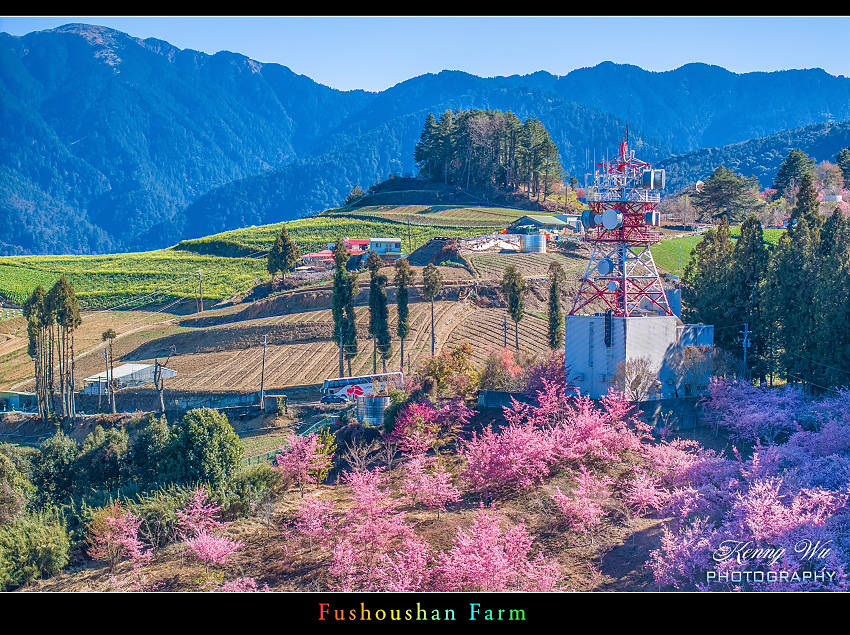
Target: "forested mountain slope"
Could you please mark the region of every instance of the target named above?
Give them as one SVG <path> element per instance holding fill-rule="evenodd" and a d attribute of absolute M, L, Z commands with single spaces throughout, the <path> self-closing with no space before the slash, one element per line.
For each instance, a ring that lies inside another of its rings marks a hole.
<path fill-rule="evenodd" d="M 655 162 L 680 152 L 727 144 L 829 120 L 850 119 L 850 80 L 816 70 L 737 74 L 702 64 L 690 64 L 670 72 L 652 73 L 633 66 L 605 63 L 560 77 L 543 72 L 522 76 L 482 78 L 454 70 L 415 77 L 379 93 L 333 90 L 278 64 L 265 64 L 225 50 L 214 55 L 179 49 L 159 39 L 142 40 L 104 27 L 76 24 L 18 37 L 0 33 L 0 253 L 96 253 L 164 247 L 187 237 L 249 224 L 285 220 L 339 203 L 355 184 L 365 188 L 389 175 L 413 172 L 413 150 L 426 115 L 450 109 L 492 108 L 541 119 L 556 143 L 565 172 L 582 177 L 589 161 L 615 149 L 629 123 L 631 144 L 641 157 Z"/>

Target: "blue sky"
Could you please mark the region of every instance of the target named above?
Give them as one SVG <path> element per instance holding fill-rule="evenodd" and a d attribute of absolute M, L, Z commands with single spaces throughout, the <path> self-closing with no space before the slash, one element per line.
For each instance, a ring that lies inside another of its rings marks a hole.
<path fill-rule="evenodd" d="M 211 54 L 228 49 L 264 63 L 279 63 L 318 82 L 338 89 L 382 90 L 415 76 L 447 69 L 464 71 L 484 77 L 529 73 L 542 70 L 558 75 L 605 61 L 633 64 L 652 71 L 671 70 L 690 62 L 712 63 L 737 73 L 791 69 L 820 68 L 833 75 L 850 76 L 850 56 L 846 52 L 846 38 L 850 28 L 850 17 L 811 16 L 693 17 L 492 16 L 400 17 L 338 16 L 199 17 L 13 16 L 0 17 L 0 30 L 16 36 L 73 22 L 105 25 L 141 38 L 156 37 L 181 48 L 190 48 Z"/>

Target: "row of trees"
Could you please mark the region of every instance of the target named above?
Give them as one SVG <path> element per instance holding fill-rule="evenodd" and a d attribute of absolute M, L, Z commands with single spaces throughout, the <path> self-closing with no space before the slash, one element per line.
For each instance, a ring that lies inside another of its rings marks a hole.
<path fill-rule="evenodd" d="M 514 190 L 525 188 L 529 197 L 544 198 L 552 192 L 552 186 L 563 178 L 563 170 L 558 157 L 558 150 L 545 127 L 539 119 L 531 117 L 522 122 L 513 112 L 490 109 L 446 110 L 438 119 L 431 112 L 427 117 L 413 155 L 422 176 L 431 180 L 464 187 L 484 188 L 499 187 Z"/>
<path fill-rule="evenodd" d="M 772 186 L 760 191 L 759 179 L 755 176 L 746 177 L 722 165 L 718 166 L 702 186 L 681 196 L 666 199 L 662 206 L 666 214 L 681 215 L 686 222 L 693 220 L 702 221 L 724 217 L 731 223 L 742 222 L 748 215 L 755 214 L 763 222 L 772 224 L 782 222 L 796 205 L 805 174 L 811 175 L 816 190 L 822 194 L 846 194 L 847 185 L 850 181 L 850 146 L 839 151 L 834 162 L 826 161 L 816 162 L 814 158 L 797 148 L 791 150 L 776 172 Z M 845 200 L 837 204 L 846 213 L 850 210 Z"/>
<path fill-rule="evenodd" d="M 28 353 L 34 362 L 38 413 L 41 418 L 47 420 L 53 412 L 61 416 L 64 422 L 76 416 L 76 404 L 74 398 L 74 333 L 82 322 L 78 301 L 73 287 L 63 275 L 48 292 L 39 284 L 23 305 L 23 314 L 27 321 L 27 329 L 29 340 Z"/>
<path fill-rule="evenodd" d="M 693 251 L 684 275 L 683 300 L 686 307 L 686 319 L 715 325 L 715 344 L 730 351 L 743 351 L 742 333 L 747 325 L 751 344 L 747 353 L 747 361 L 755 377 L 764 379 L 778 373 L 792 382 L 805 382 L 820 390 L 850 384 L 850 335 L 843 327 L 850 312 L 850 289 L 847 284 L 850 267 L 850 220 L 837 210 L 828 217 L 821 215 L 813 170 L 802 172 L 787 231 L 774 249 L 765 239 L 761 222 L 752 214 L 741 225 L 741 237 L 734 243 L 727 222 L 709 231 Z"/>
<path fill-rule="evenodd" d="M 357 354 L 356 326 L 354 308 L 358 274 L 347 270 L 344 264 L 348 261 L 349 254 L 341 238 L 333 249 L 336 266 L 333 289 L 333 313 L 336 337 L 340 347 L 339 374 L 344 377 L 344 360 L 348 361 L 348 372 L 351 376 L 351 361 Z M 386 372 L 386 360 L 391 356 L 392 346 L 386 288 L 389 279 L 380 273 L 383 263 L 379 255 L 373 252 L 368 259 L 370 278 L 369 307 L 369 333 L 373 338 L 373 372 L 377 372 L 377 356 L 381 358 L 383 372 Z M 402 258 L 396 262 L 393 282 L 397 286 L 396 300 L 398 315 L 397 334 L 401 347 L 400 370 L 404 370 L 404 342 L 410 331 L 409 314 L 409 290 L 416 277 L 408 261 Z M 550 283 L 548 308 L 549 342 L 550 349 L 558 349 L 563 343 L 563 313 L 560 297 L 566 274 L 560 264 L 554 261 L 549 268 Z M 506 268 L 501 284 L 508 306 L 508 312 L 515 324 L 515 346 L 519 352 L 518 325 L 524 314 L 524 296 L 530 287 L 513 264 Z M 437 266 L 429 264 L 422 271 L 422 295 L 431 305 L 431 356 L 435 355 L 436 342 L 435 337 L 434 302 L 443 285 L 442 274 Z"/>

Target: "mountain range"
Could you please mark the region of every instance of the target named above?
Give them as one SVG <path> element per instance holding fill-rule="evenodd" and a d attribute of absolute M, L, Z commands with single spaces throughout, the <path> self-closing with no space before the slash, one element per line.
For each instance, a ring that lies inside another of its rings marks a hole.
<path fill-rule="evenodd" d="M 592 160 L 614 152 L 628 125 L 630 141 L 638 156 L 668 169 L 671 189 L 708 176 L 721 160 L 734 161 L 746 175 L 755 174 L 767 185 L 790 147 L 800 147 L 819 160 L 833 160 L 838 149 L 849 145 L 850 79 L 817 69 L 738 74 L 699 62 L 665 72 L 650 72 L 631 65 L 604 63 L 559 77 L 542 71 L 530 75 L 484 78 L 455 70 L 417 76 L 381 92 L 335 90 L 277 64 L 261 63 L 230 51 L 210 55 L 94 25 L 72 24 L 19 37 L 0 32 L 0 255 L 35 253 L 97 253 L 154 249 L 190 238 L 247 225 L 283 221 L 339 204 L 355 185 L 367 187 L 392 175 L 414 173 L 413 150 L 427 114 L 460 108 L 492 108 L 541 119 L 558 147 L 565 171 L 582 179 Z"/>

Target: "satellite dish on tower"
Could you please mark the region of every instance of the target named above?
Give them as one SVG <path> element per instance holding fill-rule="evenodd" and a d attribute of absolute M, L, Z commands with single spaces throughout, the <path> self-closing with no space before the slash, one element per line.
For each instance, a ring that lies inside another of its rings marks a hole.
<path fill-rule="evenodd" d="M 622 222 L 622 214 L 614 209 L 606 209 L 602 215 L 602 223 L 605 229 L 612 230 L 620 226 Z"/>

